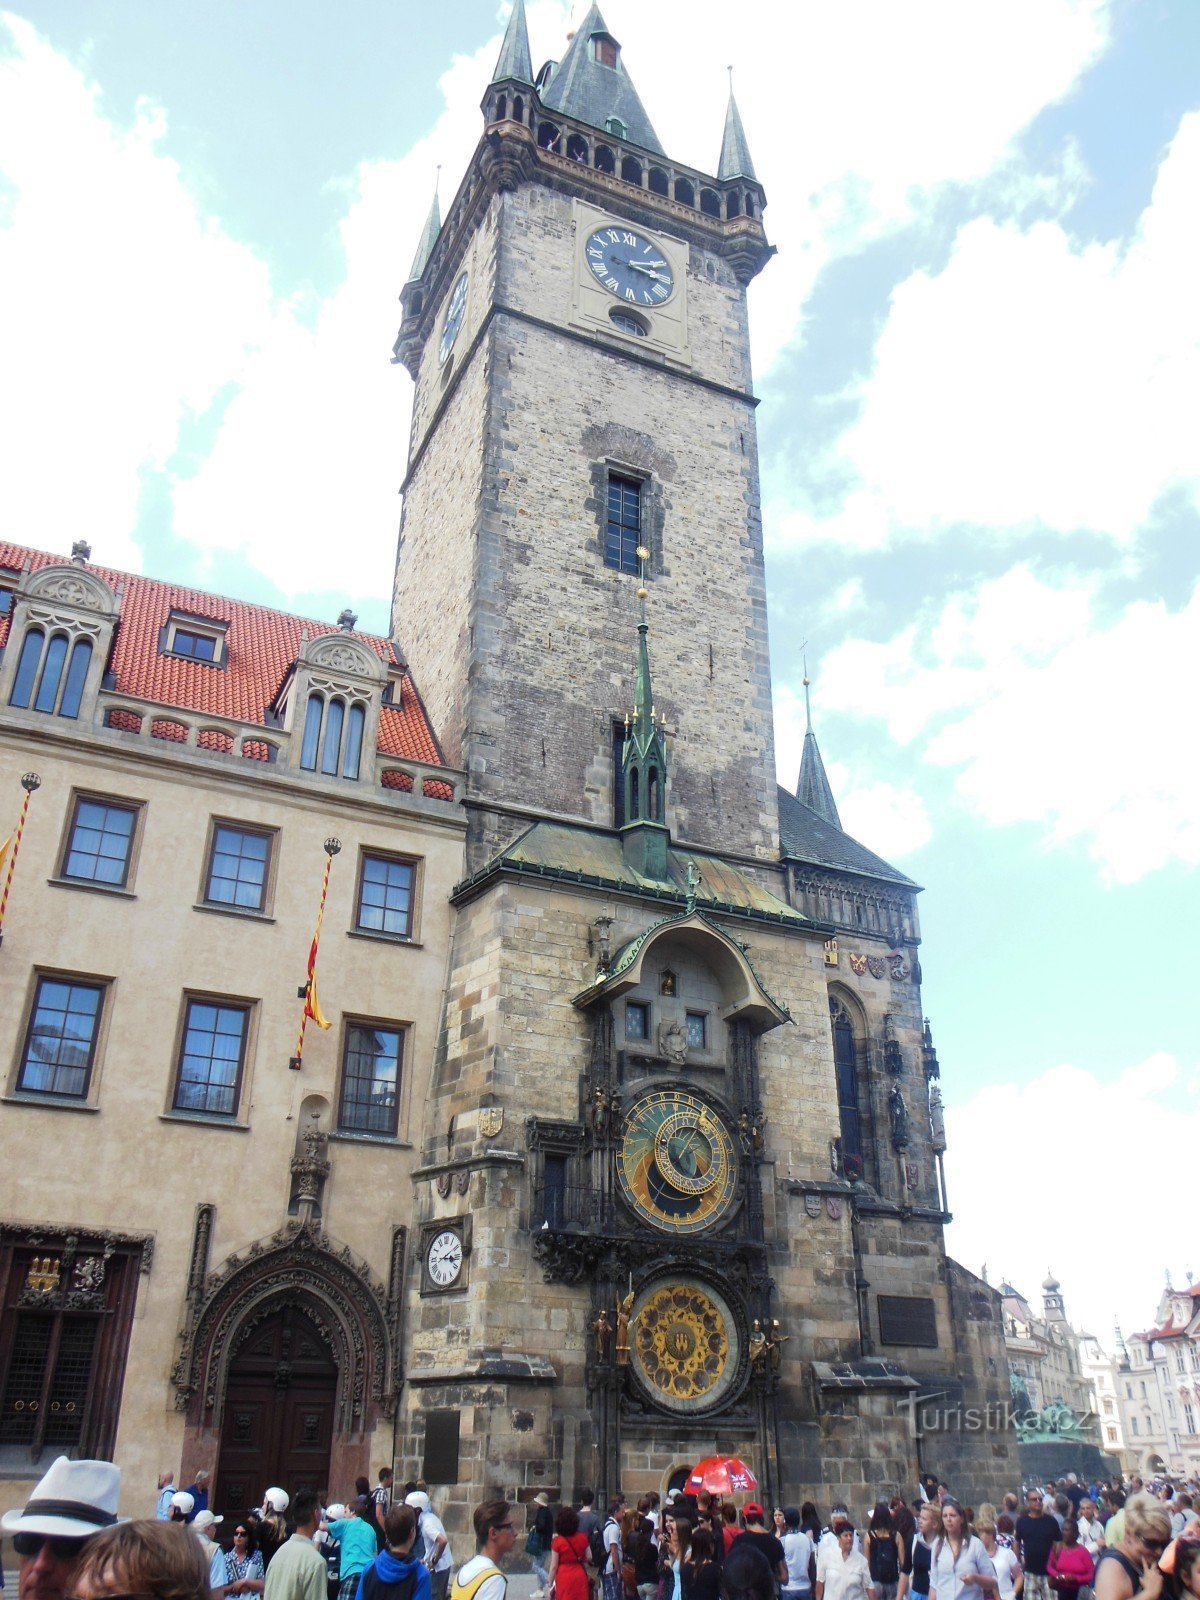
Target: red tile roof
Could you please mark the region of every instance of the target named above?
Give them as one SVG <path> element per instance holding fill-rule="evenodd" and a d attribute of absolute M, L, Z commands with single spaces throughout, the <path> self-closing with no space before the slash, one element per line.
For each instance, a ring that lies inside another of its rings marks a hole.
<path fill-rule="evenodd" d="M 334 625 L 88 563 L 89 569 L 121 594 L 121 612 L 109 665 L 117 692 L 151 702 L 265 726 L 266 712 L 297 657 L 303 639 L 335 631 Z M 443 765 L 438 742 L 412 680 L 405 671 L 400 704 L 382 707 L 377 748 L 385 756 Z M 223 668 L 160 654 L 158 636 L 173 611 L 226 624 L 227 660 Z M 66 562 L 67 558 L 0 541 L 0 568 L 18 572 Z M 354 636 L 387 663 L 394 663 L 388 640 L 358 632 Z M 7 641 L 8 616 L 0 618 L 0 645 Z"/>

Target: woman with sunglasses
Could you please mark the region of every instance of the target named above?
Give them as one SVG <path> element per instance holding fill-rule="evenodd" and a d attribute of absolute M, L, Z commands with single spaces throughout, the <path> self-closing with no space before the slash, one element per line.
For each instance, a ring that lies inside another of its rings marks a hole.
<path fill-rule="evenodd" d="M 226 1595 L 261 1593 L 265 1586 L 265 1573 L 261 1555 L 256 1546 L 251 1528 L 247 1521 L 239 1519 L 234 1528 L 232 1549 L 225 1556 L 227 1581 L 225 1588 Z"/>
<path fill-rule="evenodd" d="M 1157 1564 L 1171 1538 L 1170 1512 L 1148 1494 L 1138 1493 L 1126 1502 L 1124 1525 L 1120 1540 L 1102 1551 L 1096 1564 L 1094 1584 L 1095 1600 L 1158 1600 L 1163 1590 L 1163 1576 Z"/>

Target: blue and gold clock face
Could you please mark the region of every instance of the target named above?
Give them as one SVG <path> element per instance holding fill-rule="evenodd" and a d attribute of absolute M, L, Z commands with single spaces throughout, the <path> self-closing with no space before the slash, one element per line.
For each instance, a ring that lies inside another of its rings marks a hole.
<path fill-rule="evenodd" d="M 596 282 L 624 303 L 641 308 L 651 308 L 664 303 L 671 297 L 675 287 L 673 270 L 664 252 L 656 241 L 637 230 L 621 224 L 609 224 L 593 231 L 586 240 L 585 249 L 587 268 Z"/>
<path fill-rule="evenodd" d="M 466 308 L 468 284 L 468 274 L 464 271 L 457 280 L 449 300 L 439 348 L 439 364 L 444 364 L 450 355 L 461 325 Z"/>
<path fill-rule="evenodd" d="M 618 1177 L 625 1199 L 639 1215 L 662 1230 L 688 1235 L 717 1224 L 728 1212 L 736 1199 L 738 1170 L 734 1141 L 724 1121 L 704 1100 L 683 1090 L 657 1090 L 641 1096 L 626 1112 L 618 1162 Z"/>

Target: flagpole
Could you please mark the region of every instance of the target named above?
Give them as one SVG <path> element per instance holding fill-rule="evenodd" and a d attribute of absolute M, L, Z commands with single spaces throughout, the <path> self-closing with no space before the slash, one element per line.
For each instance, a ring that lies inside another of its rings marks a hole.
<path fill-rule="evenodd" d="M 341 842 L 334 836 L 323 841 L 326 860 L 314 934 L 310 947 L 306 982 L 298 988 L 297 996 L 304 1001 L 295 1053 L 289 1059 L 289 1069 L 296 1071 L 301 1071 L 307 1021 L 311 1015 L 324 1028 L 330 1025 L 320 1017 L 315 990 L 315 969 L 333 859 L 341 851 Z"/>
<path fill-rule="evenodd" d="M 39 774 L 27 771 L 20 780 L 25 793 L 8 863 L 8 868 L 2 895 L 0 899 L 0 944 L 3 939 L 3 925 L 14 875 L 17 858 L 32 794 L 40 787 L 41 781 Z"/>

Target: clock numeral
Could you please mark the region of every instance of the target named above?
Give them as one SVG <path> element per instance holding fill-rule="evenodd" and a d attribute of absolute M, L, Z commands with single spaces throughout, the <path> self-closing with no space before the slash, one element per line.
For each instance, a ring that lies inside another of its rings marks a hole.
<path fill-rule="evenodd" d="M 651 292 L 656 297 L 660 300 L 664 300 L 667 296 L 668 292 L 665 286 L 661 284 L 655 284 Z"/>
<path fill-rule="evenodd" d="M 632 302 L 636 302 L 636 295 L 633 289 L 627 287 L 624 292 L 626 300 Z"/>
<path fill-rule="evenodd" d="M 618 291 L 620 287 L 618 280 L 614 277 L 608 277 L 605 281 L 606 287 L 614 291 Z"/>
<path fill-rule="evenodd" d="M 610 228 L 607 230 L 607 236 L 611 242 L 616 243 L 620 242 L 620 235 L 617 229 Z"/>
<path fill-rule="evenodd" d="M 608 270 L 607 266 L 602 259 L 592 263 L 592 270 L 597 276 L 602 278 L 606 277 Z"/>
<path fill-rule="evenodd" d="M 625 231 L 622 235 L 622 242 L 630 246 L 637 246 L 639 242 L 636 234 Z"/>

